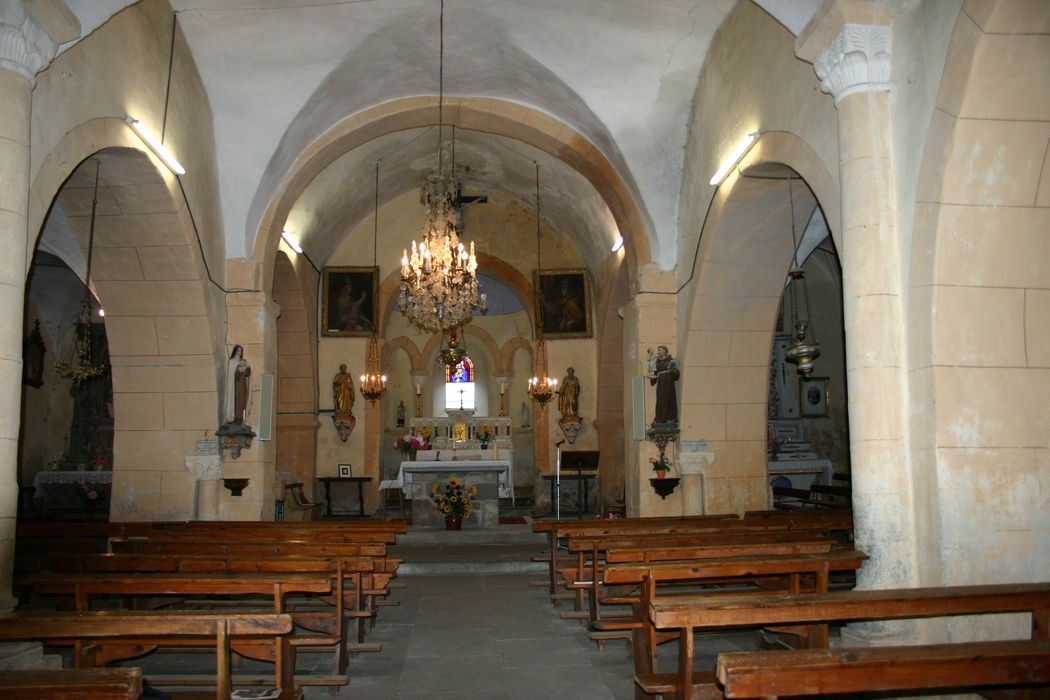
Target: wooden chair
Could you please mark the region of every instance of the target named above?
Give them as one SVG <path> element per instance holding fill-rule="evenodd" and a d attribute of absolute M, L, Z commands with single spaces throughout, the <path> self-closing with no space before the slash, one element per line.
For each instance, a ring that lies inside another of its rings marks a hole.
<path fill-rule="evenodd" d="M 297 482 L 284 484 L 284 519 L 290 521 L 314 521 L 319 515 L 323 504 L 310 501 L 303 492 L 303 482 Z"/>
<path fill-rule="evenodd" d="M 396 493 L 397 498 L 401 513 L 402 520 L 406 520 L 403 487 L 403 482 L 398 479 L 382 480 L 379 485 L 380 507 L 379 512 L 385 520 L 387 504 L 392 491 Z"/>

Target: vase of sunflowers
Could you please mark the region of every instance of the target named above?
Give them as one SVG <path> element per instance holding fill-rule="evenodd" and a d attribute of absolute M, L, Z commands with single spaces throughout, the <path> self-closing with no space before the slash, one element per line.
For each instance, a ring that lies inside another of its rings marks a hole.
<path fill-rule="evenodd" d="M 477 486 L 464 484 L 458 476 L 451 476 L 446 483 L 435 482 L 432 487 L 432 498 L 436 510 L 445 516 L 446 530 L 461 530 L 463 518 L 469 516 L 473 510 L 477 495 Z"/>

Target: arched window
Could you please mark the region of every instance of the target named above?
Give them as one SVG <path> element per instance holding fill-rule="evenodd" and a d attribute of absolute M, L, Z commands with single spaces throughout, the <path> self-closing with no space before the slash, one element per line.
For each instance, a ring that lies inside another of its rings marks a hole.
<path fill-rule="evenodd" d="M 458 364 L 445 367 L 445 411 L 464 409 L 475 410 L 475 386 L 474 365 L 469 356 L 465 356 Z"/>

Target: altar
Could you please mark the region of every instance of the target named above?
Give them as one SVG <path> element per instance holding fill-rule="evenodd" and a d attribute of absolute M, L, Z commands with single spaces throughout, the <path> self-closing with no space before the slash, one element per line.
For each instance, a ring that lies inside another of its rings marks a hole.
<path fill-rule="evenodd" d="M 435 460 L 437 459 L 405 461 L 401 463 L 398 478 L 404 492 L 412 502 L 413 525 L 425 527 L 443 527 L 444 516 L 437 512 L 431 499 L 433 483 L 438 482 L 443 484 L 452 476 L 459 477 L 465 484 L 477 486 L 477 493 L 474 512 L 464 520 L 464 527 L 497 527 L 499 522 L 499 500 L 501 492 L 508 492 L 513 501 L 513 476 L 511 459 Z"/>

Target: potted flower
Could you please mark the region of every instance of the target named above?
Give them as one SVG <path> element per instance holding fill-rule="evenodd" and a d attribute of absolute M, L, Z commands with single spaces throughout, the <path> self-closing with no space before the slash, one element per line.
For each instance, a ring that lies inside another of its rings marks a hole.
<path fill-rule="evenodd" d="M 473 510 L 477 495 L 477 486 L 464 484 L 458 476 L 451 476 L 443 486 L 440 482 L 435 482 L 432 487 L 432 499 L 438 512 L 443 514 L 446 519 L 446 529 L 453 530 L 460 530 L 463 518 L 469 516 Z"/>
<path fill-rule="evenodd" d="M 415 435 L 411 433 L 405 436 L 399 437 L 395 440 L 395 448 L 403 452 L 408 460 L 415 460 L 418 450 L 430 450 L 430 445 L 429 440 L 424 437 Z"/>
<path fill-rule="evenodd" d="M 656 478 L 660 479 L 664 479 L 667 472 L 671 470 L 671 465 L 669 460 L 662 454 L 658 457 L 651 457 L 649 460 L 652 465 L 652 469 L 656 474 Z"/>

